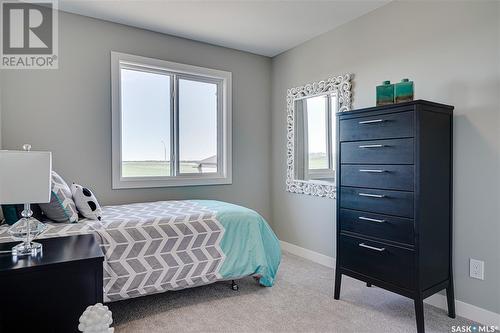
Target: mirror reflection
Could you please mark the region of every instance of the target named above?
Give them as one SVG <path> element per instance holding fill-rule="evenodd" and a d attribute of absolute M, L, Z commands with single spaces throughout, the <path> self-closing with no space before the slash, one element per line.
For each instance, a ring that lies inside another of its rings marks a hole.
<path fill-rule="evenodd" d="M 335 114 L 338 110 L 338 97 L 334 94 L 325 94 L 323 95 L 310 96 L 302 99 L 295 100 L 295 155 L 294 162 L 295 178 L 298 180 L 334 183 L 335 179 L 335 129 L 336 125 L 335 118 Z"/>

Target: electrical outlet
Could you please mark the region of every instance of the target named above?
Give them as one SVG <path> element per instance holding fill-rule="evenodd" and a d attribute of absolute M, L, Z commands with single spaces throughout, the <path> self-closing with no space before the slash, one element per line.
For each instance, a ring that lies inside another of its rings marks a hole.
<path fill-rule="evenodd" d="M 484 261 L 479 260 L 470 258 L 470 277 L 482 280 L 484 280 Z"/>

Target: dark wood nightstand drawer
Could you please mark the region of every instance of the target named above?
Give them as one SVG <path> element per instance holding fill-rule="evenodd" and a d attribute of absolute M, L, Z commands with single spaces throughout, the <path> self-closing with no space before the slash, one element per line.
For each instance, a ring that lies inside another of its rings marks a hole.
<path fill-rule="evenodd" d="M 341 165 L 341 185 L 345 186 L 386 189 L 393 190 L 400 190 L 413 191 L 414 183 L 414 165 L 345 165 Z"/>
<path fill-rule="evenodd" d="M 345 208 L 370 212 L 392 215 L 404 217 L 413 218 L 414 196 L 412 192 L 394 191 L 383 190 L 363 188 L 341 187 L 340 196 L 340 208 Z"/>
<path fill-rule="evenodd" d="M 340 162 L 343 164 L 413 164 L 414 160 L 414 141 L 411 137 L 410 139 L 401 139 L 379 140 L 368 141 L 346 142 L 341 143 Z"/>
<path fill-rule="evenodd" d="M 0 294 L 2 298 L 0 305 L 0 332 L 32 332 L 65 333 L 78 332 L 79 317 L 87 307 L 103 301 L 103 264 L 104 256 L 94 235 L 93 234 L 42 239 L 36 240 L 43 245 L 43 255 L 13 258 L 10 254 L 0 255 Z M 10 249 L 16 243 L 1 243 L 0 250 Z"/>
<path fill-rule="evenodd" d="M 396 242 L 408 244 L 414 244 L 414 224 L 412 219 L 403 218 L 366 212 L 347 209 L 340 209 L 339 214 L 340 231 L 346 231 Z"/>
<path fill-rule="evenodd" d="M 340 249 L 343 254 L 340 258 L 340 263 L 341 267 L 345 268 L 370 277 L 408 289 L 413 288 L 414 282 L 412 275 L 412 268 L 414 264 L 414 251 L 400 247 L 389 245 L 385 243 L 368 240 L 363 238 L 353 237 L 341 234 L 340 237 Z"/>
<path fill-rule="evenodd" d="M 343 120 L 340 121 L 340 141 L 348 141 L 367 140 L 393 138 L 413 137 L 414 127 L 414 114 L 411 110 L 407 112 L 395 113 L 391 114 L 379 115 Z"/>

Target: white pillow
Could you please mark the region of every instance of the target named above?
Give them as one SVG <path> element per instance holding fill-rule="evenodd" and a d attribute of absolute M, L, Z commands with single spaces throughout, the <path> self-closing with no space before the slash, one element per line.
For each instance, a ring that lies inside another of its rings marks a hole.
<path fill-rule="evenodd" d="M 73 183 L 71 186 L 71 190 L 73 199 L 80 214 L 87 218 L 94 220 L 101 220 L 102 216 L 102 209 L 93 193 L 89 189 L 77 184 Z"/>

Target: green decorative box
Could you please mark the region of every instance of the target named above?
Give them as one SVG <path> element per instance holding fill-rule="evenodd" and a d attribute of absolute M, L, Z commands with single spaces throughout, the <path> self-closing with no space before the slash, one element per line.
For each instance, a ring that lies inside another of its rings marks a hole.
<path fill-rule="evenodd" d="M 409 79 L 402 79 L 400 83 L 396 83 L 395 86 L 394 95 L 395 93 L 395 99 L 396 103 L 411 101 L 414 99 L 414 86 L 413 81 L 409 81 Z"/>
<path fill-rule="evenodd" d="M 385 81 L 382 83 L 383 84 L 376 87 L 376 105 L 378 106 L 382 105 L 393 104 L 394 102 L 394 84 L 391 84 L 390 81 Z"/>

